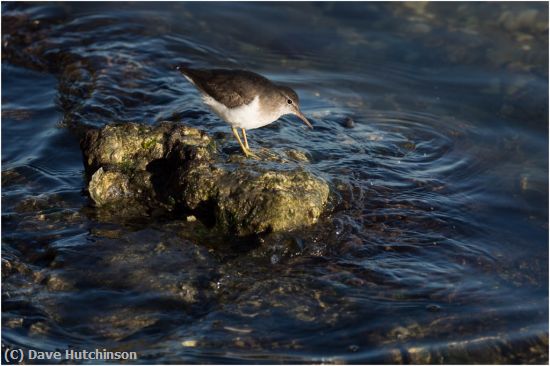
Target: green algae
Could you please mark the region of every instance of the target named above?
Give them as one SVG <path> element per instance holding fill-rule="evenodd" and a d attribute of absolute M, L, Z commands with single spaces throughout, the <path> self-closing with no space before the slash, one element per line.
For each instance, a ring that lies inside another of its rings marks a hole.
<path fill-rule="evenodd" d="M 288 231 L 315 224 L 322 213 L 329 196 L 329 188 L 326 182 L 306 171 L 299 164 L 304 162 L 303 158 L 289 167 L 290 162 L 275 153 L 264 154 L 266 162 L 249 162 L 245 159 L 236 159 L 233 155 L 228 157 L 218 151 L 216 142 L 200 130 L 179 124 L 163 122 L 156 126 L 150 126 L 133 123 L 111 124 L 99 129 L 89 129 L 81 142 L 86 170 L 89 176 L 88 191 L 91 199 L 97 207 L 109 207 L 116 210 L 116 205 L 123 205 L 126 212 L 131 205 L 144 210 L 162 208 L 172 211 L 177 209 L 196 214 L 199 219 L 212 223 L 223 232 L 241 236 L 269 232 Z M 274 162 L 284 166 L 275 169 Z M 296 156 L 304 155 L 296 152 Z"/>

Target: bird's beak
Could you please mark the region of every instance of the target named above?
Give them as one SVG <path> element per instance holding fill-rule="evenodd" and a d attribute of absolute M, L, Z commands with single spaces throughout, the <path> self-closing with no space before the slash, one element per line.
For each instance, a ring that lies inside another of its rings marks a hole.
<path fill-rule="evenodd" d="M 310 129 L 313 129 L 313 127 L 306 117 L 304 116 L 302 112 L 298 110 L 299 111 L 296 111 L 295 115 L 301 119 Z"/>

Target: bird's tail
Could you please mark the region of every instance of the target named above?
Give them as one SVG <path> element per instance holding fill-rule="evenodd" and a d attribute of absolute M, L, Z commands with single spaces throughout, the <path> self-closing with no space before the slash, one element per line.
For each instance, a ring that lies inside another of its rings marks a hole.
<path fill-rule="evenodd" d="M 175 67 L 191 84 L 196 85 L 195 81 L 194 80 L 194 75 L 195 71 L 188 66 L 190 64 L 180 64 Z"/>
<path fill-rule="evenodd" d="M 184 62 L 176 65 L 175 68 L 177 70 L 183 74 L 185 75 L 192 71 L 191 63 L 189 62 Z"/>

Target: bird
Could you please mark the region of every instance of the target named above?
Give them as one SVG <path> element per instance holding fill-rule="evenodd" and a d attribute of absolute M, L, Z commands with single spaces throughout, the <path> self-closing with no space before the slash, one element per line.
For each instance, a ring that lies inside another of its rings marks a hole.
<path fill-rule="evenodd" d="M 245 157 L 256 157 L 249 147 L 246 130 L 259 128 L 267 125 L 277 120 L 284 115 L 291 114 L 296 116 L 300 119 L 312 130 L 313 126 L 300 110 L 299 98 L 296 92 L 290 87 L 274 83 L 262 75 L 247 70 L 235 69 L 194 69 L 181 65 L 175 68 L 192 84 L 196 87 L 201 94 L 203 102 L 207 105 L 223 120 L 231 126 L 232 132 L 238 142 Z M 238 129 L 242 131 L 243 139 L 241 140 Z"/>

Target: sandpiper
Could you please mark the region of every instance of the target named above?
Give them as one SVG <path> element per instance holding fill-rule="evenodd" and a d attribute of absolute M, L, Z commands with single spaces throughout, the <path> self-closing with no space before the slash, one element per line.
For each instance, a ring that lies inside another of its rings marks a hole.
<path fill-rule="evenodd" d="M 289 87 L 276 84 L 261 75 L 249 71 L 230 69 L 193 69 L 183 66 L 176 67 L 202 94 L 203 102 L 209 106 L 221 119 L 231 125 L 232 131 L 246 157 L 253 155 L 249 146 L 245 130 L 262 127 L 275 121 L 284 115 L 289 114 L 297 115 L 308 127 L 314 128 L 300 110 L 298 96 L 294 90 Z M 241 128 L 244 142 L 240 138 L 237 128 Z"/>

